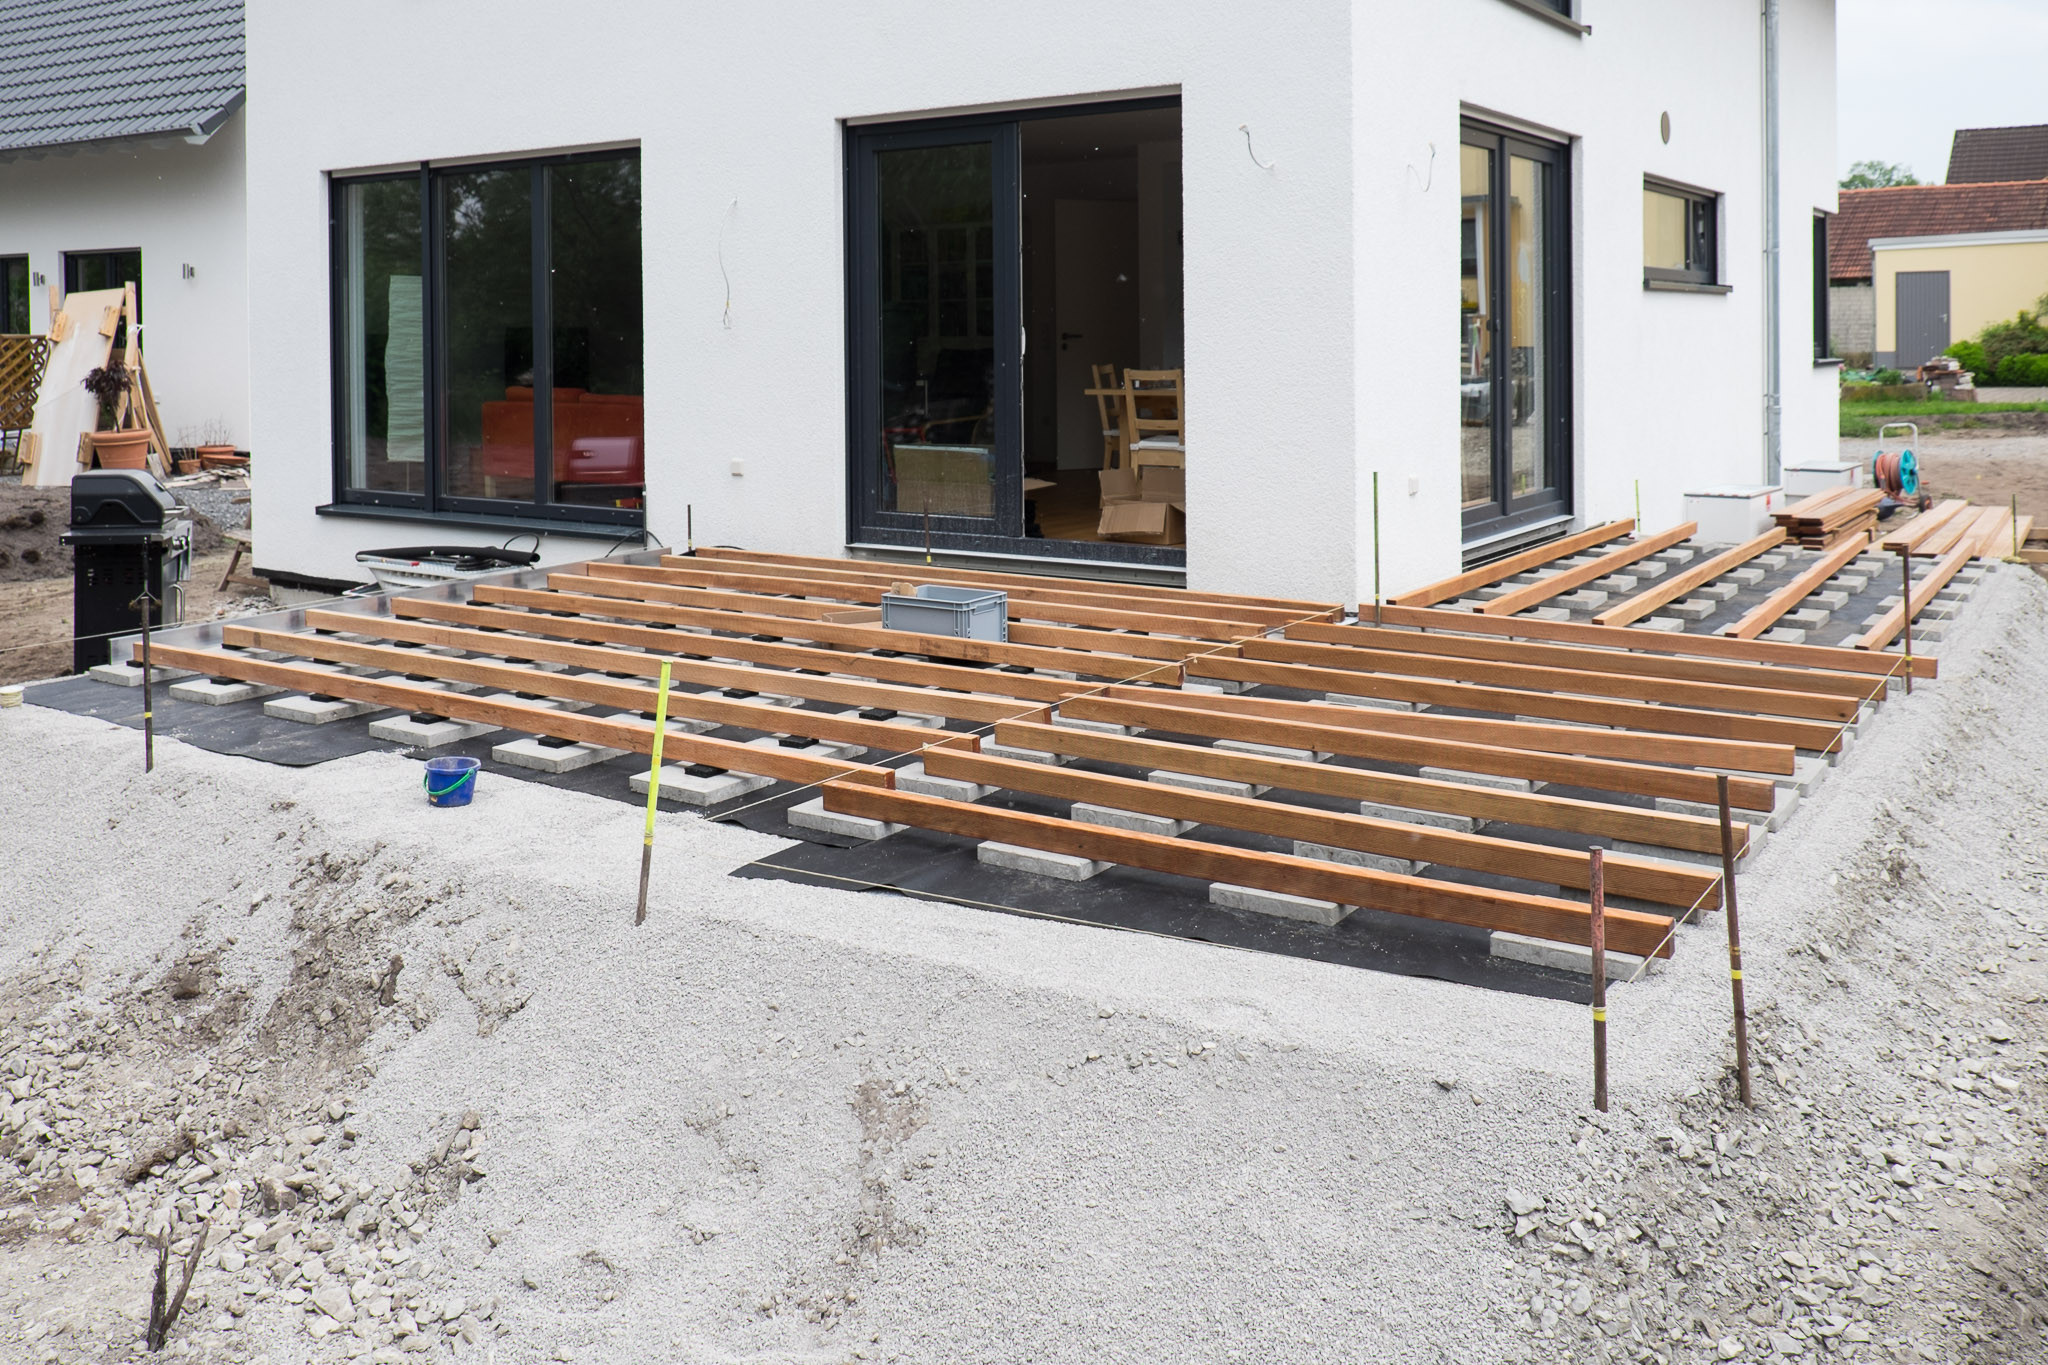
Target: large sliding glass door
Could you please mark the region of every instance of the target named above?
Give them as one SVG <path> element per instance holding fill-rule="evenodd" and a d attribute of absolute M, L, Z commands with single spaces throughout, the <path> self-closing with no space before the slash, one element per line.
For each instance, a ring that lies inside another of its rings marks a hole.
<path fill-rule="evenodd" d="M 1153 100 L 859 129 L 848 140 L 849 539 L 860 542 L 951 549 L 1168 564 L 1182 564 L 1178 454 L 1141 451 L 1162 468 L 1137 475 L 1126 461 L 1117 389 L 1127 372 L 1181 375 L 1180 111 L 1176 100 Z M 1156 493 L 1158 531 L 1121 539 L 1105 508 Z M 1178 412 L 1148 396 L 1139 413 Z"/>
<path fill-rule="evenodd" d="M 1468 548 L 1479 550 L 1569 515 L 1571 434 L 1569 368 L 1568 207 L 1565 149 L 1468 123 L 1461 149 L 1461 342 L 1460 346 L 1461 478 L 1464 536 Z"/>

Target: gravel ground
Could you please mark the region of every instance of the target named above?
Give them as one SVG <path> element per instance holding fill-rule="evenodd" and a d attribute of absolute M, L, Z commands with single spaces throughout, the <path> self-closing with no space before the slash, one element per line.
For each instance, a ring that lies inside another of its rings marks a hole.
<path fill-rule="evenodd" d="M 416 763 L 380 753 L 292 771 L 164 743 L 145 778 L 134 732 L 32 707 L 0 714 L 0 770 L 20 775 L 0 856 L 0 1354 L 61 1361 L 131 1358 L 146 1310 L 147 1232 L 170 1220 L 178 1253 L 207 1217 L 214 1229 L 172 1349 L 203 1360 L 413 1359 L 978 1362 L 1703 1360 L 1788 1355 L 1987 1362 L 2043 1358 L 2043 1072 L 2048 803 L 2036 756 L 2048 695 L 2048 587 L 2029 572 L 1995 570 L 1951 631 L 1940 681 L 1891 702 L 1740 886 L 1761 1074 L 1754 1114 L 1726 1101 L 1730 1038 L 1720 916 L 1683 931 L 1673 966 L 1612 994 L 1615 1110 L 1592 1117 L 1584 1007 L 921 902 L 724 875 L 781 844 L 740 829 L 662 815 L 649 923 L 631 925 L 640 816 L 617 803 L 525 783 L 486 783 L 469 809 L 425 810 Z"/>

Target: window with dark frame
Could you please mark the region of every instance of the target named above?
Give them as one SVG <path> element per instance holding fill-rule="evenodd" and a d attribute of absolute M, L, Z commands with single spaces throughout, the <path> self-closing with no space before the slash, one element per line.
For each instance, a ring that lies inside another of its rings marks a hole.
<path fill-rule="evenodd" d="M 1649 283 L 1713 286 L 1718 284 L 1718 195 L 1645 178 L 1644 191 L 1644 280 Z"/>
<path fill-rule="evenodd" d="M 637 526 L 645 522 L 644 365 L 639 154 L 630 150 L 335 179 L 330 183 L 336 504 L 433 515 Z"/>
<path fill-rule="evenodd" d="M 1828 252 L 1828 228 L 1830 216 L 1825 211 L 1815 210 L 1812 223 L 1812 276 L 1813 356 L 1816 363 L 1833 360 L 1830 318 L 1830 291 Z"/>
<path fill-rule="evenodd" d="M 29 258 L 25 256 L 0 256 L 0 333 L 25 334 L 30 331 L 31 301 Z"/>

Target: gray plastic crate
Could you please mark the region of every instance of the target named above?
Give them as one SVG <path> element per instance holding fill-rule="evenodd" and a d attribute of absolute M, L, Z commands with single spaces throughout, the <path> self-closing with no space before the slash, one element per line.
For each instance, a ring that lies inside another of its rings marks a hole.
<path fill-rule="evenodd" d="M 881 601 L 884 628 L 928 635 L 967 638 L 999 642 L 1007 642 L 1007 594 L 999 590 L 922 584 L 909 596 L 885 592 Z"/>

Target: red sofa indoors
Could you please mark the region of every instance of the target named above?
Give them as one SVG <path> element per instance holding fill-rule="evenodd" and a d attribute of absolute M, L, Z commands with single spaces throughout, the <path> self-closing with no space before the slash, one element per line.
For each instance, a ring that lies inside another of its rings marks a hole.
<path fill-rule="evenodd" d="M 553 438 L 554 480 L 559 484 L 644 485 L 644 401 L 641 395 L 597 394 L 574 388 L 553 389 Z M 484 402 L 481 413 L 482 439 L 480 466 L 485 478 L 530 479 L 533 467 L 534 404 L 531 387 L 508 386 L 505 399 Z"/>

